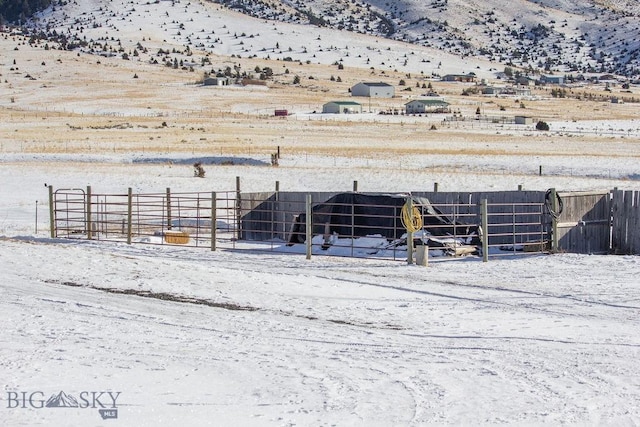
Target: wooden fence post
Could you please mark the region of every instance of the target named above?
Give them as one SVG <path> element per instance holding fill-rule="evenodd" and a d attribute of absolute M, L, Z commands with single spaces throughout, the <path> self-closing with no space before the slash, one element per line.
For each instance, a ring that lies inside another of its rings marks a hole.
<path fill-rule="evenodd" d="M 167 229 L 170 230 L 172 229 L 172 222 L 171 201 L 171 190 L 167 186 L 166 191 L 166 198 L 167 218 Z"/>
<path fill-rule="evenodd" d="M 558 222 L 557 213 L 559 208 L 558 203 L 557 196 L 557 192 L 555 188 L 551 188 L 550 191 L 552 218 L 552 231 L 551 252 L 554 253 L 558 252 L 559 248 L 558 233 Z"/>
<path fill-rule="evenodd" d="M 131 244 L 132 240 L 132 189 L 130 186 L 128 189 L 128 198 L 127 205 L 128 203 L 127 218 L 127 244 Z"/>
<path fill-rule="evenodd" d="M 276 180 L 275 190 L 272 204 L 271 217 L 271 238 L 273 239 L 280 235 L 281 231 L 280 214 L 280 182 Z M 284 231 L 282 234 L 284 235 Z M 284 229 L 284 227 L 281 228 Z"/>
<path fill-rule="evenodd" d="M 311 194 L 307 194 L 306 199 L 306 241 L 305 239 L 306 247 L 306 258 L 307 260 L 311 259 L 312 253 L 312 209 L 312 198 Z"/>
<path fill-rule="evenodd" d="M 236 175 L 236 227 L 237 235 L 236 237 L 238 241 L 241 239 L 241 227 L 242 213 L 241 196 L 241 192 L 240 177 Z"/>
<path fill-rule="evenodd" d="M 211 195 L 211 252 L 216 250 L 217 226 L 217 197 L 216 192 L 212 192 Z"/>
<path fill-rule="evenodd" d="M 53 186 L 48 186 L 49 194 L 49 208 L 50 230 L 50 236 L 52 239 L 56 237 L 55 212 Z"/>
<path fill-rule="evenodd" d="M 488 202 L 486 198 L 481 200 L 481 220 L 482 238 L 481 245 L 482 243 L 482 248 L 483 262 L 488 262 L 489 251 L 488 238 L 489 240 L 488 225 Z"/>
<path fill-rule="evenodd" d="M 91 199 L 92 195 L 91 190 L 91 186 L 87 186 L 86 195 L 86 225 L 87 239 L 90 240 L 92 239 L 92 220 Z"/>

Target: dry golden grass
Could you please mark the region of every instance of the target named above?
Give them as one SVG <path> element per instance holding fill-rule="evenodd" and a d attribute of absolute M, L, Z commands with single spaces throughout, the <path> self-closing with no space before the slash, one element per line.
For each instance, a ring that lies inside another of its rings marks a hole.
<path fill-rule="evenodd" d="M 1 37 L 2 59 L 0 65 L 0 152 L 5 153 L 191 153 L 195 155 L 247 155 L 272 153 L 279 147 L 289 153 L 368 157 L 420 154 L 477 155 L 547 155 L 640 156 L 639 143 L 632 138 L 616 139 L 616 144 L 608 144 L 610 137 L 593 135 L 540 134 L 495 124 L 470 121 L 443 123 L 442 116 L 414 117 L 373 115 L 362 121 L 341 117 L 320 119 L 319 115 L 274 118 L 273 110 L 283 108 L 297 112 L 320 111 L 327 101 L 349 99 L 349 87 L 360 81 L 385 81 L 393 83 L 404 79 L 411 91 L 398 91 L 395 99 L 363 99 L 363 110 L 401 109 L 408 100 L 426 91 L 415 86 L 429 82 L 419 77 L 387 72 L 379 74 L 374 71 L 288 62 L 218 57 L 211 59 L 216 65 L 237 64 L 247 70 L 268 66 L 276 73 L 268 87 L 223 88 L 203 87 L 195 84 L 202 74 L 146 63 L 31 47 L 18 37 Z M 519 100 L 462 95 L 464 84 L 432 82 L 433 88 L 450 102 L 454 110 L 472 118 L 479 106 L 485 115 L 511 117 L 522 114 L 545 120 L 602 120 L 639 118 L 637 104 L 616 104 L 568 98 L 552 99 L 548 89 L 534 89 L 535 100 Z M 605 96 L 599 87 L 579 90 Z M 294 75 L 301 76 L 301 85 L 291 85 Z M 341 76 L 342 82 L 331 81 L 331 76 Z"/>

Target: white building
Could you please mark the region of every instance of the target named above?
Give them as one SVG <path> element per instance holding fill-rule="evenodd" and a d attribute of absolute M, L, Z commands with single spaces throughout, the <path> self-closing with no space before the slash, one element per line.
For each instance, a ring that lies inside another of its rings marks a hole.
<path fill-rule="evenodd" d="M 351 92 L 352 96 L 370 97 L 387 98 L 393 98 L 395 95 L 395 88 L 391 85 L 386 83 L 380 82 L 376 83 L 368 82 L 362 82 L 355 85 L 351 88 Z"/>
<path fill-rule="evenodd" d="M 406 114 L 436 113 L 448 113 L 450 104 L 442 100 L 438 99 L 418 99 L 409 102 L 405 104 Z"/>
<path fill-rule="evenodd" d="M 333 101 L 327 103 L 323 105 L 323 113 L 346 114 L 353 114 L 362 113 L 362 105 L 356 102 L 350 101 Z"/>

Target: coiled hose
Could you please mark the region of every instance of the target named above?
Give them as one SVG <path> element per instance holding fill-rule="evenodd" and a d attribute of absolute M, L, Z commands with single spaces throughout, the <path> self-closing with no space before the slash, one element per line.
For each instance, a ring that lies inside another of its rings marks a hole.
<path fill-rule="evenodd" d="M 413 233 L 422 229 L 423 225 L 423 220 L 419 209 L 415 206 L 411 206 L 411 212 L 408 207 L 412 204 L 408 200 L 403 206 L 401 212 L 401 220 L 402 224 L 408 232 Z"/>

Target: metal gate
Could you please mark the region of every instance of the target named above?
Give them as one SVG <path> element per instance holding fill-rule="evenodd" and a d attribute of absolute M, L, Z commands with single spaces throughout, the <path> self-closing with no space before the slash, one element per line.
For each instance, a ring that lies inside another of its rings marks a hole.
<path fill-rule="evenodd" d="M 87 197 L 86 192 L 82 189 L 60 189 L 50 193 L 53 208 L 52 211 L 53 218 L 52 237 L 68 237 L 85 235 L 87 232 Z"/>

